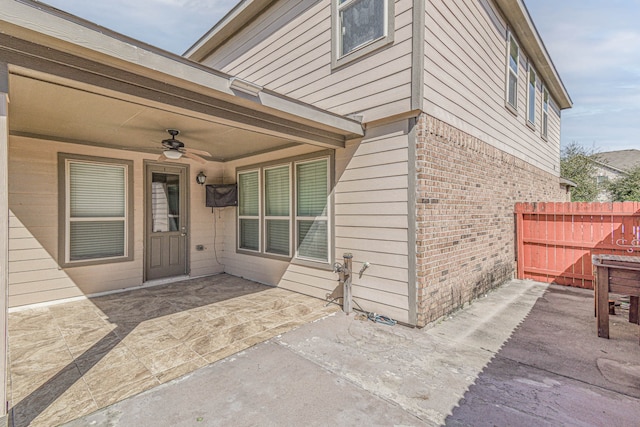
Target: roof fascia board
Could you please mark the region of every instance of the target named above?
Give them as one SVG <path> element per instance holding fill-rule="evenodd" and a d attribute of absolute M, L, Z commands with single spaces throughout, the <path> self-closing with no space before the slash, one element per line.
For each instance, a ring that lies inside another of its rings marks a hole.
<path fill-rule="evenodd" d="M 597 164 L 604 168 L 612 170 L 612 171 L 624 174 L 628 173 L 626 171 L 615 167 L 603 161 L 602 161 L 594 159 L 592 161 Z"/>
<path fill-rule="evenodd" d="M 250 22 L 261 12 L 273 3 L 276 0 L 244 0 L 239 3 L 184 53 L 183 56 L 195 61 L 201 61 L 213 52 L 219 46 Z"/>
<path fill-rule="evenodd" d="M 534 24 L 526 7 L 522 0 L 494 0 L 507 19 L 519 42 L 533 61 L 537 71 L 543 78 L 549 91 L 558 103 L 561 109 L 571 108 L 573 103 Z"/>
<path fill-rule="evenodd" d="M 230 87 L 231 76 L 212 69 L 182 57 L 142 43 L 46 5 L 28 0 L 0 0 L 0 33 L 14 37 L 110 66 L 185 88 L 198 91 L 241 106 L 299 121 L 320 129 L 331 130 L 350 138 L 364 135 L 360 123 L 352 119 L 340 116 L 280 95 L 271 94 L 264 97 L 267 101 L 267 105 L 261 103 L 260 97 L 238 96 Z"/>

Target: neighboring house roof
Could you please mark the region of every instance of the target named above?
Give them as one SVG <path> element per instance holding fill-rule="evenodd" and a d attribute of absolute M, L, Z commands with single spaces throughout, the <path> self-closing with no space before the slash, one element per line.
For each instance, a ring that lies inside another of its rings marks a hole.
<path fill-rule="evenodd" d="M 626 150 L 621 150 L 598 153 L 596 156 L 596 164 L 597 163 L 607 168 L 612 169 L 618 172 L 624 172 L 636 167 L 640 166 L 640 150 L 634 149 L 630 149 Z"/>
<path fill-rule="evenodd" d="M 514 32 L 521 44 L 528 53 L 538 72 L 542 77 L 550 93 L 557 102 L 560 109 L 572 108 L 573 103 L 527 10 L 523 0 L 495 0 L 510 24 L 510 30 Z M 192 46 L 183 55 L 195 61 L 201 61 L 223 44 L 254 19 L 277 0 L 241 0 L 233 9 Z"/>
<path fill-rule="evenodd" d="M 560 177 L 559 181 L 562 186 L 570 187 L 574 188 L 578 186 L 577 185 L 574 181 L 561 177 Z"/>

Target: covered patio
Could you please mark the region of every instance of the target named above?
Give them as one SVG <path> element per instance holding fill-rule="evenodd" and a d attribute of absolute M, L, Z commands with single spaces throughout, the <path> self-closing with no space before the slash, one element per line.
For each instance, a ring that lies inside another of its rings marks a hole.
<path fill-rule="evenodd" d="M 205 184 L 236 184 L 238 167 L 288 158 L 316 159 L 320 155 L 332 169 L 336 151 L 364 135 L 361 122 L 324 111 L 98 26 L 36 1 L 4 1 L 0 13 L 0 227 L 9 232 L 0 233 L 0 289 L 6 297 L 0 298 L 0 329 L 8 331 L 9 349 L 0 344 L 0 380 L 6 374 L 14 425 L 57 425 L 177 377 L 337 309 L 323 301 L 278 288 L 285 272 L 295 277 L 289 281 L 306 287 L 310 276 L 288 257 L 237 256 L 237 209 L 205 207 Z M 311 267 L 312 279 L 334 284 L 336 277 L 330 270 L 330 255 L 320 270 Z M 156 187 L 164 187 L 164 227 L 157 227 Z M 178 129 L 180 145 L 167 147 L 168 129 Z M 4 400 L 4 388 L 0 387 L 0 403 Z M 237 276 L 274 285 L 266 286 Z M 324 288 L 314 296 L 325 298 Z"/>
<path fill-rule="evenodd" d="M 88 299 L 14 312 L 9 315 L 9 356 L 10 364 L 9 391 L 10 413 L 14 426 L 53 426 L 72 420 L 189 373 L 197 369 L 300 326 L 339 310 L 339 306 L 314 298 L 224 274 L 162 285 Z"/>

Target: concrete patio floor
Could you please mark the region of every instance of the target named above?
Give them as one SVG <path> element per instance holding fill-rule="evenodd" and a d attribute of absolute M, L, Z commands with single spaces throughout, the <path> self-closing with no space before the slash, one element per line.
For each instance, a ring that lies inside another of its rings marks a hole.
<path fill-rule="evenodd" d="M 13 312 L 9 316 L 9 371 L 10 426 L 54 426 L 77 418 L 174 379 L 339 309 L 336 305 L 326 306 L 324 301 L 228 275 L 221 275 L 135 290 L 83 300 Z"/>
<path fill-rule="evenodd" d="M 640 421 L 640 346 L 638 342 L 639 326 L 628 322 L 623 311 L 611 318 L 611 340 L 597 338 L 591 291 L 514 280 L 491 292 L 455 314 L 422 330 L 378 324 L 339 312 L 289 332 L 69 423 L 69 427 L 91 426 L 351 426 L 359 425 L 382 426 L 637 426 Z"/>

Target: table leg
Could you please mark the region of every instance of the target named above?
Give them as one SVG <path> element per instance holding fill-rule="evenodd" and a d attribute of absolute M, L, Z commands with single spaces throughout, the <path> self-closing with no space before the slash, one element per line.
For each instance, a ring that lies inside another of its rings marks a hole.
<path fill-rule="evenodd" d="M 629 322 L 633 323 L 640 324 L 639 314 L 640 298 L 640 297 L 636 296 L 631 296 L 630 299 L 629 318 Z"/>
<path fill-rule="evenodd" d="M 609 268 L 599 266 L 597 270 L 597 319 L 598 337 L 609 338 L 609 312 L 608 308 L 609 274 Z"/>

